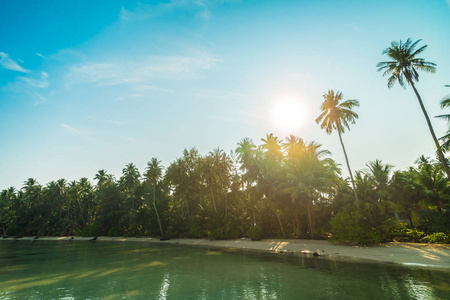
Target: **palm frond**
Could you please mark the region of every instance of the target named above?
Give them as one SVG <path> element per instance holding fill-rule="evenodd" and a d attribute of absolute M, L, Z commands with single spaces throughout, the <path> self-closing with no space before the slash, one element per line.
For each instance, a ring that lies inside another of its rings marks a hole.
<path fill-rule="evenodd" d="M 377 64 L 378 71 L 384 71 L 382 76 L 390 75 L 388 82 L 388 87 L 391 88 L 397 80 L 400 86 L 405 87 L 405 82 L 410 83 L 419 80 L 419 75 L 418 70 L 434 73 L 436 70 L 436 64 L 426 61 L 422 58 L 417 58 L 416 56 L 423 52 L 427 48 L 427 44 L 415 50 L 416 47 L 421 40 L 421 39 L 414 42 L 409 38 L 404 42 L 400 39 L 400 42 L 391 41 L 391 46 L 382 52 L 394 60 L 381 62 Z"/>
<path fill-rule="evenodd" d="M 450 114 L 443 114 L 445 115 L 440 115 L 436 116 L 436 118 L 440 118 L 446 120 L 446 121 L 450 121 Z"/>
<path fill-rule="evenodd" d="M 440 103 L 441 109 L 445 108 L 446 107 L 450 107 L 450 97 L 448 98 L 443 99 Z"/>
<path fill-rule="evenodd" d="M 427 47 L 427 45 L 425 45 L 421 47 L 409 55 L 410 58 L 414 58 L 417 55 L 423 52 Z M 418 40 L 407 50 L 412 51 L 413 51 L 413 50 L 417 44 L 418 43 L 422 40 L 420 39 Z"/>

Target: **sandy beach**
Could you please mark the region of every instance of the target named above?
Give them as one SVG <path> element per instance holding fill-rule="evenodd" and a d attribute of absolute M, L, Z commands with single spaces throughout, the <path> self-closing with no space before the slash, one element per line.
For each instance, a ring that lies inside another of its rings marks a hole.
<path fill-rule="evenodd" d="M 119 241 L 146 242 L 166 244 L 174 244 L 192 246 L 225 248 L 229 248 L 251 250 L 269 252 L 281 254 L 308 255 L 319 255 L 318 259 L 334 258 L 338 258 L 354 260 L 365 260 L 414 266 L 433 268 L 439 268 L 450 269 L 450 245 L 406 243 L 402 243 L 394 242 L 372 247 L 365 247 L 334 244 L 324 240 L 288 240 L 270 239 L 258 241 L 250 241 L 247 239 L 225 240 L 191 239 L 173 239 L 161 241 L 157 238 L 115 237 L 98 237 L 97 241 Z M 40 237 L 39 240 L 70 240 L 70 237 Z M 74 240 L 83 240 L 87 241 L 91 239 L 87 237 L 75 237 Z M 33 240 L 33 236 L 17 239 L 22 241 Z M 9 240 L 11 239 L 0 239 L 1 240 Z"/>

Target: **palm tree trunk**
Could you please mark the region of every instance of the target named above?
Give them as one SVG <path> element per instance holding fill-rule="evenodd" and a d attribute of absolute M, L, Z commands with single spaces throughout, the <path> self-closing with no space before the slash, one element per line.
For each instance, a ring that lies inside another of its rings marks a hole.
<path fill-rule="evenodd" d="M 225 219 L 227 218 L 228 212 L 228 201 L 227 192 L 225 192 Z"/>
<path fill-rule="evenodd" d="M 308 202 L 307 207 L 308 221 L 308 225 L 310 233 L 311 239 L 315 238 L 314 237 L 313 228 L 312 220 L 311 209 L 309 204 Z"/>
<path fill-rule="evenodd" d="M 281 220 L 279 216 L 278 211 L 276 208 L 275 211 L 277 218 L 279 224 L 282 232 L 283 238 L 286 238 L 283 226 L 281 222 Z"/>
<path fill-rule="evenodd" d="M 351 169 L 349 163 L 347 155 L 342 139 L 340 130 L 338 127 L 338 133 L 341 145 L 342 146 L 346 162 L 350 176 L 352 183 L 353 190 L 357 206 L 358 210 L 360 210 L 360 203 L 357 195 L 355 182 L 353 177 Z"/>
<path fill-rule="evenodd" d="M 186 206 L 187 212 L 188 222 L 190 225 L 191 221 L 189 208 L 189 204 L 187 200 L 186 202 Z"/>
<path fill-rule="evenodd" d="M 280 218 L 278 212 L 278 211 L 275 207 L 275 212 L 280 228 L 282 232 L 283 238 L 286 238 L 283 226 Z M 268 199 L 269 207 L 271 211 L 272 209 L 272 193 L 270 188 L 269 192 L 270 196 Z"/>
<path fill-rule="evenodd" d="M 210 193 L 212 198 L 213 205 L 215 213 L 217 213 L 217 210 L 215 202 L 214 194 L 212 190 L 213 189 L 210 189 Z"/>
<path fill-rule="evenodd" d="M 153 204 L 156 214 L 160 230 L 161 234 L 161 237 L 163 237 L 163 231 L 162 226 L 160 220 L 159 214 L 156 206 L 156 202 L 155 187 L 156 183 L 154 183 L 153 188 Z"/>
<path fill-rule="evenodd" d="M 424 106 L 421 98 L 414 84 L 411 80 L 408 80 L 414 91 L 418 99 L 420 106 L 425 117 L 431 134 L 434 141 L 435 145 L 436 146 L 438 155 L 441 161 L 446 174 L 448 179 L 450 179 L 450 171 L 447 163 L 443 154 L 439 143 L 434 132 L 431 122 L 429 118 L 426 110 Z"/>

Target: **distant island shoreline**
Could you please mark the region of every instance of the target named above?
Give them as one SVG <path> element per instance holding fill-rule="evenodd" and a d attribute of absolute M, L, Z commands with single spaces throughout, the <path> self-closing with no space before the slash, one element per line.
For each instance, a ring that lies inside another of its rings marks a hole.
<path fill-rule="evenodd" d="M 409 266 L 450 270 L 450 245 L 446 244 L 428 244 L 392 242 L 370 247 L 354 246 L 330 243 L 326 240 L 277 239 L 269 239 L 257 241 L 252 241 L 245 238 L 230 240 L 188 239 L 187 238 L 166 240 L 162 241 L 158 238 L 132 237 L 98 237 L 95 241 L 142 242 L 146 242 L 162 244 L 169 244 L 190 246 L 211 247 L 223 249 L 232 249 L 256 251 L 260 251 L 270 253 L 278 253 L 281 255 L 305 255 L 317 257 L 318 259 L 327 258 L 334 258 L 352 260 L 356 261 L 360 260 L 384 263 L 391 263 Z M 15 240 L 19 241 L 70 241 L 73 237 L 40 237 L 36 240 L 35 237 L 24 237 Z M 94 239 L 91 237 L 74 237 L 73 240 L 78 241 L 88 241 Z M 14 240 L 12 237 L 8 239 L 0 239 L 0 241 Z"/>

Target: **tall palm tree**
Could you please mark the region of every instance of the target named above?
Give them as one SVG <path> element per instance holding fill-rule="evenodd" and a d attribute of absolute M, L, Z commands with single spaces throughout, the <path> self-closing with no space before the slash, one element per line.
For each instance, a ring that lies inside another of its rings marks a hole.
<path fill-rule="evenodd" d="M 140 180 L 140 175 L 138 170 L 136 166 L 132 163 L 128 163 L 122 171 L 123 174 L 120 180 L 122 188 L 123 188 L 126 193 L 128 193 L 132 203 L 132 210 L 134 213 L 135 207 L 135 192 L 137 187 L 140 183 L 139 178 Z"/>
<path fill-rule="evenodd" d="M 284 142 L 282 146 L 285 152 L 287 160 L 288 159 L 293 158 L 299 155 L 303 152 L 306 147 L 305 143 L 303 139 L 295 136 L 293 135 L 288 136 L 290 137 L 286 137 L 286 142 Z"/>
<path fill-rule="evenodd" d="M 358 209 L 360 204 L 357 196 L 355 183 L 345 148 L 342 139 L 342 134 L 346 128 L 350 131 L 349 125 L 350 123 L 354 124 L 356 119 L 358 118 L 358 114 L 352 111 L 352 107 L 359 107 L 359 101 L 354 99 L 348 100 L 342 102 L 343 94 L 338 91 L 330 90 L 323 95 L 324 101 L 321 107 L 322 112 L 316 120 L 316 123 L 320 124 L 321 128 L 325 130 L 327 134 L 331 134 L 332 130 L 337 130 L 341 144 L 352 183 L 354 195 Z"/>
<path fill-rule="evenodd" d="M 17 215 L 16 210 L 18 199 L 15 188 L 11 187 L 4 190 L 0 193 L 0 223 L 2 227 L 2 235 L 5 235 L 7 230 L 8 226 L 16 221 L 16 217 Z"/>
<path fill-rule="evenodd" d="M 250 183 L 249 174 L 252 167 L 254 155 L 256 149 L 256 145 L 252 142 L 252 140 L 248 138 L 244 138 L 237 144 L 238 146 L 235 150 L 238 156 L 240 164 L 241 164 L 240 169 L 246 176 L 247 184 L 247 189 L 249 186 L 249 181 Z"/>
<path fill-rule="evenodd" d="M 195 148 L 189 150 L 185 149 L 183 152 L 183 157 L 176 159 L 167 169 L 165 179 L 171 188 L 176 209 L 179 209 L 180 215 L 184 220 L 186 214 L 188 223 L 191 223 L 195 207 L 198 207 L 199 201 L 198 195 L 201 193 L 201 174 L 200 169 L 202 157 Z"/>
<path fill-rule="evenodd" d="M 445 135 L 439 139 L 443 141 L 443 143 L 441 146 L 441 148 L 445 151 L 449 151 L 450 149 L 450 114 L 443 114 L 445 115 L 440 115 L 436 117 L 441 118 L 449 122 L 449 128 Z M 448 107 L 450 108 L 450 96 L 448 96 L 441 101 L 440 106 L 441 104 L 441 109 Z M 450 85 L 446 85 L 446 87 L 450 87 Z"/>
<path fill-rule="evenodd" d="M 260 146 L 265 150 L 265 151 L 268 155 L 270 159 L 280 160 L 282 157 L 282 147 L 281 142 L 278 138 L 278 137 L 274 136 L 273 133 L 269 133 L 271 134 L 267 134 L 265 140 L 264 138 L 260 139 L 265 143 Z"/>
<path fill-rule="evenodd" d="M 218 212 L 215 198 L 217 197 L 215 195 L 225 198 L 225 216 L 227 216 L 227 197 L 228 189 L 230 185 L 231 171 L 232 166 L 231 161 L 224 151 L 219 148 L 217 148 L 210 152 L 208 156 L 204 157 L 202 168 L 202 176 L 209 191 L 212 199 L 214 209 L 216 213 Z"/>
<path fill-rule="evenodd" d="M 161 234 L 161 237 L 163 237 L 163 231 L 158 211 L 156 205 L 156 187 L 159 181 L 161 180 L 163 167 L 160 165 L 161 161 L 160 161 L 156 158 L 152 158 L 148 163 L 148 164 L 145 175 L 147 181 L 152 184 L 153 190 L 153 207 L 154 207 L 158 222 Z"/>
<path fill-rule="evenodd" d="M 273 205 L 275 202 L 275 198 L 278 180 L 280 182 L 281 170 L 281 163 L 283 156 L 281 139 L 280 140 L 271 133 L 266 135 L 266 139 L 261 139 L 264 143 L 260 147 L 263 151 L 262 159 L 259 164 L 259 180 L 258 185 L 265 196 L 267 200 L 268 207 L 275 212 L 283 237 L 284 239 L 286 236 L 280 216 L 280 210 L 276 208 L 274 210 Z"/>
<path fill-rule="evenodd" d="M 339 171 L 335 163 L 332 159 L 325 157 L 329 152 L 320 149 L 321 145 L 314 142 L 309 142 L 301 155 L 293 156 L 289 157 L 285 164 L 286 176 L 286 180 L 280 183 L 278 187 L 283 191 L 289 193 L 293 202 L 299 203 L 302 208 L 306 208 L 307 215 L 308 229 L 311 239 L 314 239 L 314 220 L 313 209 L 314 205 L 322 195 L 329 194 L 333 192 Z M 303 143 L 302 139 L 298 139 L 299 143 Z"/>
<path fill-rule="evenodd" d="M 251 197 L 251 193 L 250 192 L 252 184 L 255 180 L 256 177 L 255 156 L 257 148 L 251 139 L 247 138 L 244 138 L 237 144 L 238 146 L 235 151 L 236 155 L 237 153 L 239 163 L 241 164 L 239 169 L 241 170 L 242 174 L 242 189 L 244 192 L 245 198 L 248 204 L 250 205 L 253 217 L 253 226 L 256 226 L 255 203 L 255 197 Z"/>
<path fill-rule="evenodd" d="M 409 38 L 404 44 L 400 39 L 400 43 L 393 41 L 390 47 L 387 48 L 382 52 L 394 60 L 390 61 L 379 62 L 377 65 L 377 71 L 383 71 L 383 76 L 388 75 L 390 76 L 388 80 L 388 87 L 392 88 L 396 81 L 403 87 L 405 87 L 405 82 L 413 88 L 425 118 L 436 147 L 438 155 L 441 161 L 448 178 L 450 178 L 450 170 L 443 154 L 439 143 L 434 132 L 432 125 L 419 93 L 416 88 L 414 82 L 418 82 L 419 77 L 418 70 L 422 70 L 428 72 L 435 73 L 436 69 L 434 63 L 425 61 L 423 58 L 416 57 L 428 47 L 425 45 L 416 50 L 415 48 L 421 39 L 414 42 Z"/>

